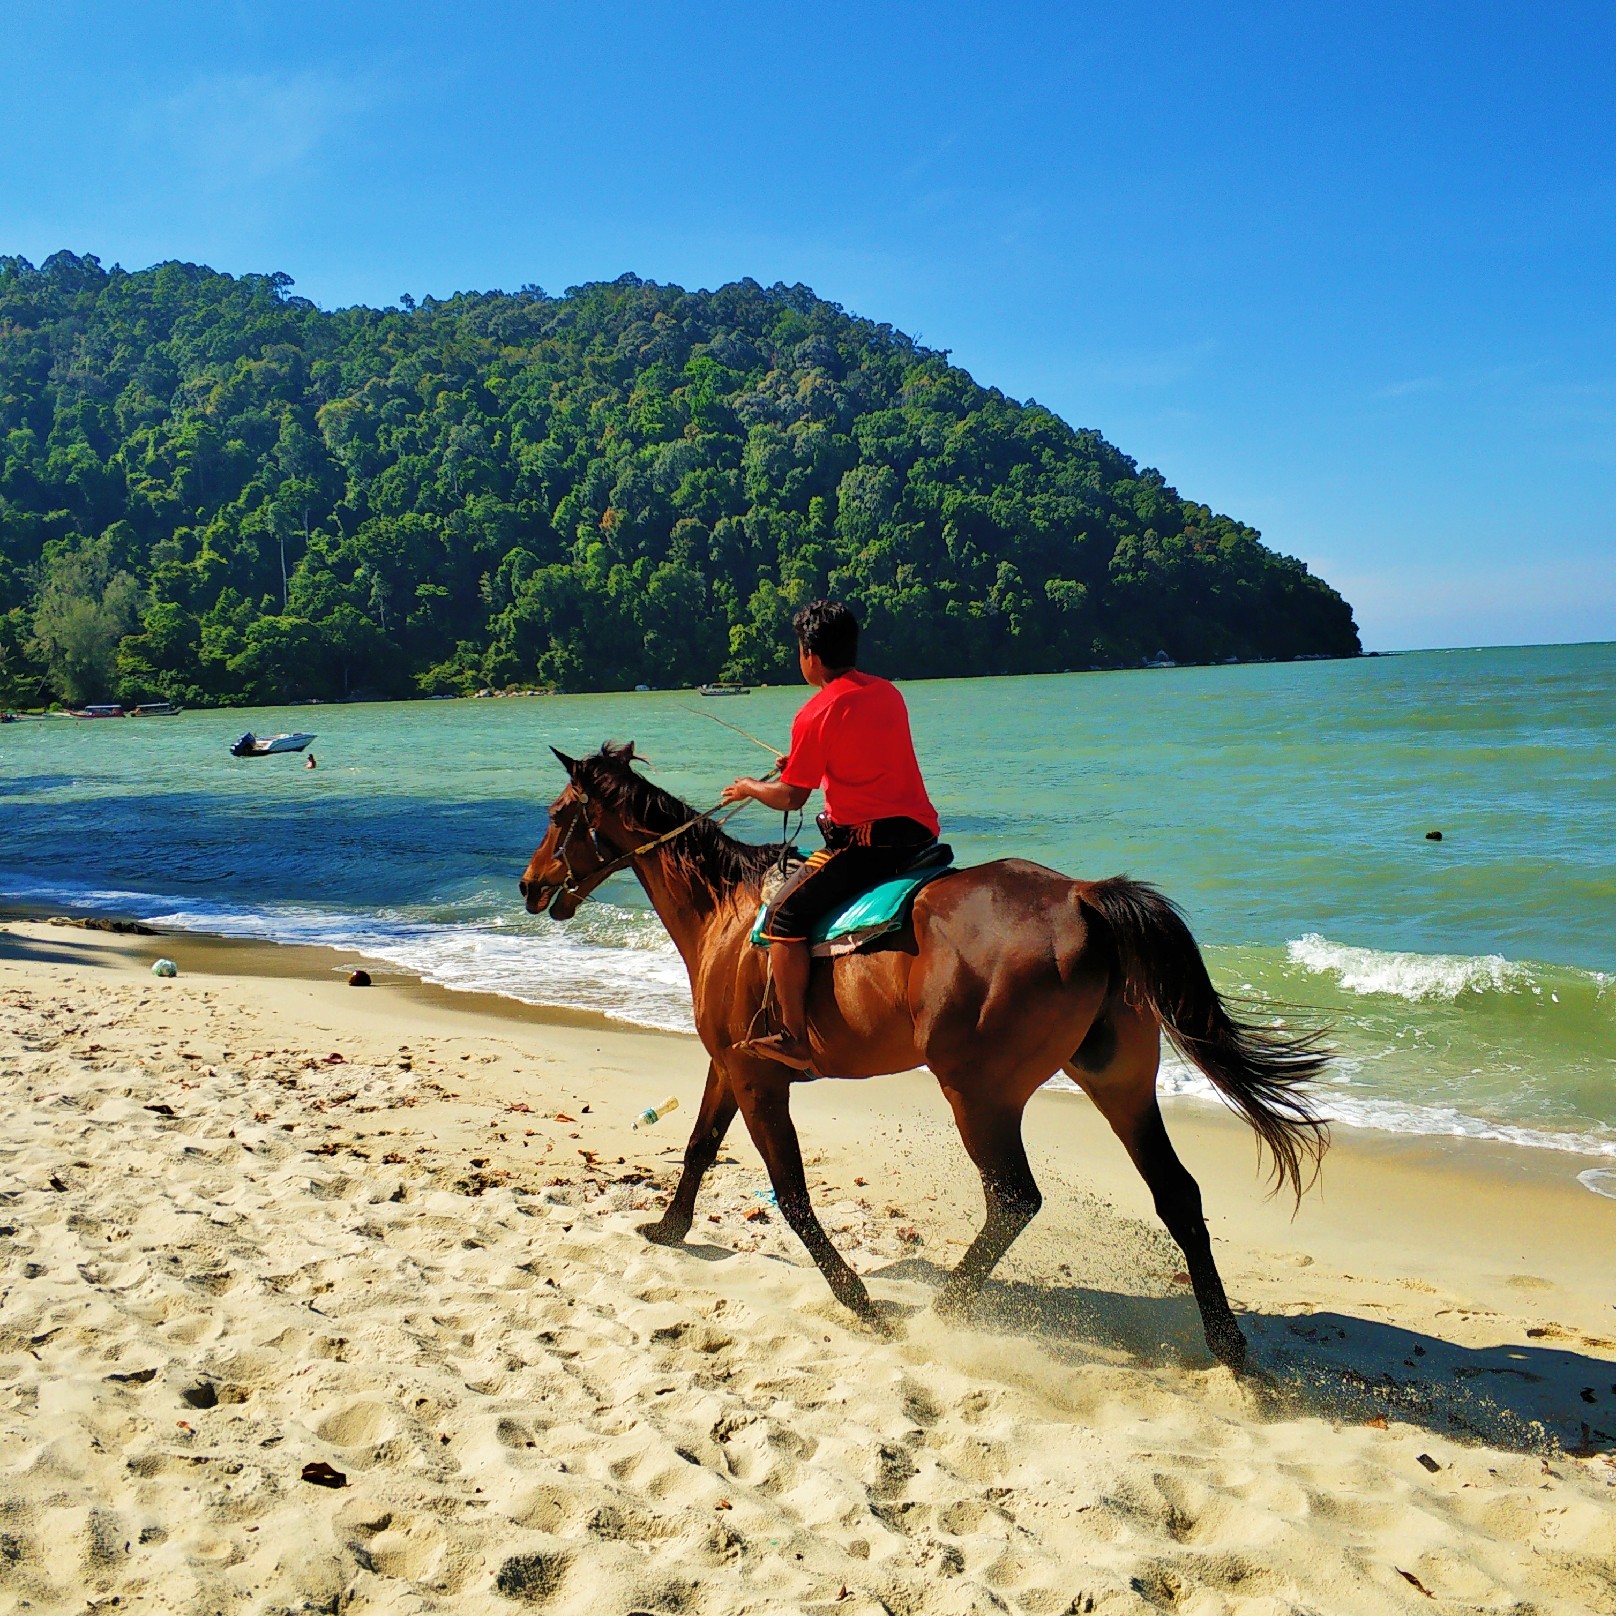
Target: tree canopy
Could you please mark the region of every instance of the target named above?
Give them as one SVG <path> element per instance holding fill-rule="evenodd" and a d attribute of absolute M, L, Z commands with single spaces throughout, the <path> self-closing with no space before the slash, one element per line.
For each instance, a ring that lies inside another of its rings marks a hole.
<path fill-rule="evenodd" d="M 820 594 L 848 599 L 864 618 L 872 668 L 906 678 L 1128 664 L 1163 650 L 1180 662 L 1358 653 L 1349 605 L 1302 563 L 1267 549 L 1252 528 L 1186 498 L 1092 431 L 980 385 L 942 353 L 793 286 L 740 282 L 697 293 L 628 276 L 551 296 L 536 287 L 327 311 L 294 294 L 286 274 L 229 275 L 179 261 L 132 273 L 63 251 L 40 265 L 0 256 L 0 702 L 169 699 L 199 704 L 462 692 L 481 685 L 542 684 L 573 691 L 786 677 L 792 664 L 787 621 L 796 604 Z"/>

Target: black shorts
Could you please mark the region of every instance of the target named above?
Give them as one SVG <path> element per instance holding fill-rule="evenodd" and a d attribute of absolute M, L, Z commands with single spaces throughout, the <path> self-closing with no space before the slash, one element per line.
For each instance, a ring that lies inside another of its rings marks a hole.
<path fill-rule="evenodd" d="M 928 829 L 914 820 L 876 820 L 871 826 L 841 827 L 824 825 L 828 846 L 814 854 L 788 880 L 767 910 L 762 937 L 769 942 L 806 942 L 815 923 L 860 894 L 903 871 L 936 839 Z"/>

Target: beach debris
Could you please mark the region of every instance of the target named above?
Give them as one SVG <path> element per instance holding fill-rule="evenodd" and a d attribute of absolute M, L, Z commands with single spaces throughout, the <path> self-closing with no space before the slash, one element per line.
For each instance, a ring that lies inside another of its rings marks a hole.
<path fill-rule="evenodd" d="M 760 1206 L 749 1209 L 744 1215 L 745 1221 L 754 1222 L 769 1222 L 769 1216 L 767 1210 Z"/>
<path fill-rule="evenodd" d="M 105 917 L 80 917 L 52 916 L 47 923 L 56 926 L 69 926 L 81 929 L 121 934 L 152 936 L 161 935 L 156 929 L 139 922 Z"/>
<path fill-rule="evenodd" d="M 325 1461 L 311 1461 L 302 1467 L 301 1478 L 304 1482 L 330 1488 L 342 1488 L 346 1486 L 347 1478 L 345 1473 L 339 1471 Z"/>
<path fill-rule="evenodd" d="M 171 958 L 163 957 L 156 960 L 152 966 L 152 975 L 162 978 L 175 978 L 178 974 L 178 969 L 176 964 Z"/>
<path fill-rule="evenodd" d="M 655 1125 L 659 1120 L 678 1107 L 679 1103 L 677 1096 L 670 1095 L 655 1106 L 645 1108 L 638 1113 L 634 1119 L 632 1126 L 635 1131 Z"/>
<path fill-rule="evenodd" d="M 1428 1454 L 1422 1453 L 1416 1456 L 1416 1462 L 1420 1463 L 1429 1473 L 1438 1473 L 1442 1468 L 1441 1464 Z"/>
<path fill-rule="evenodd" d="M 339 1052 L 334 1051 L 327 1054 L 324 1058 L 325 1064 L 346 1064 L 346 1057 Z"/>
<path fill-rule="evenodd" d="M 577 1119 L 565 1113 L 559 1112 L 555 1114 L 554 1120 L 561 1123 L 574 1123 Z"/>
<path fill-rule="evenodd" d="M 372 985 L 372 980 L 368 972 L 362 968 L 355 968 L 348 977 L 348 985 L 352 987 L 368 987 Z"/>
<path fill-rule="evenodd" d="M 115 1372 L 107 1375 L 105 1379 L 111 1382 L 129 1384 L 147 1384 L 155 1378 L 158 1372 L 156 1368 L 147 1369 L 124 1372 Z"/>
<path fill-rule="evenodd" d="M 146 1104 L 143 1108 L 148 1111 L 167 1118 L 174 1118 L 178 1115 L 172 1106 L 166 1103 L 161 1102 Z"/>
<path fill-rule="evenodd" d="M 1425 839 L 1429 841 L 1439 842 L 1444 839 L 1442 830 L 1430 830 L 1425 833 Z"/>
<path fill-rule="evenodd" d="M 1414 1574 L 1401 1568 L 1393 1567 L 1397 1574 L 1428 1599 L 1435 1597 L 1429 1589 L 1425 1587 L 1418 1577 Z"/>

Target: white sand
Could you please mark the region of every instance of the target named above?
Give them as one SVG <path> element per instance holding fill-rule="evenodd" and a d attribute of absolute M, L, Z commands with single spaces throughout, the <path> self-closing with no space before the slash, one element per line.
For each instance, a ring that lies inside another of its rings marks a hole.
<path fill-rule="evenodd" d="M 947 1327 L 925 1309 L 936 1276 L 974 1231 L 980 1197 L 934 1089 L 922 1076 L 800 1090 L 796 1107 L 823 1218 L 903 1332 L 884 1341 L 851 1322 L 764 1201 L 762 1170 L 739 1130 L 707 1186 L 690 1249 L 653 1249 L 633 1231 L 669 1188 L 705 1063 L 694 1041 L 491 1013 L 404 982 L 348 990 L 323 957 L 11 924 L 0 946 L 0 1610 L 456 1612 L 1230 1612 L 1616 1612 L 1616 1207 L 1574 1184 L 1578 1162 L 1547 1153 L 1343 1140 L 1297 1221 L 1253 1186 L 1249 1139 L 1232 1120 L 1189 1106 L 1168 1116 L 1206 1195 L 1221 1264 L 1264 1374 L 1241 1382 L 1210 1365 L 1173 1249 L 1119 1150 L 1081 1100 L 1040 1096 L 1031 1130 L 1047 1207 L 990 1287 L 973 1328 Z M 686 1109 L 650 1134 L 631 1134 L 628 1117 L 673 1090 Z M 341 1489 L 300 1479 L 314 1460 L 345 1474 Z M 181 961 L 176 982 L 144 974 L 158 951 Z"/>

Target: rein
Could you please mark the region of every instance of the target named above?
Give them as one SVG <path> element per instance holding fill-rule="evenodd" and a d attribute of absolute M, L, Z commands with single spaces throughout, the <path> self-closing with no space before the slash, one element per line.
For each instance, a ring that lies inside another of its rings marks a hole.
<path fill-rule="evenodd" d="M 573 785 L 580 811 L 578 817 L 597 856 L 603 857 L 603 863 L 580 877 L 573 869 L 568 849 L 572 832 L 561 840 L 557 850 L 567 877 L 559 891 L 581 902 L 591 896 L 594 890 L 610 876 L 628 867 L 637 859 L 672 841 L 698 824 L 711 819 L 717 825 L 723 825 L 746 805 L 744 801 L 736 803 L 728 812 L 715 819 L 725 805 L 720 803 L 694 815 L 688 820 L 632 849 L 606 857 L 610 848 L 604 848 L 587 812 L 591 800 L 586 791 L 574 781 Z"/>

